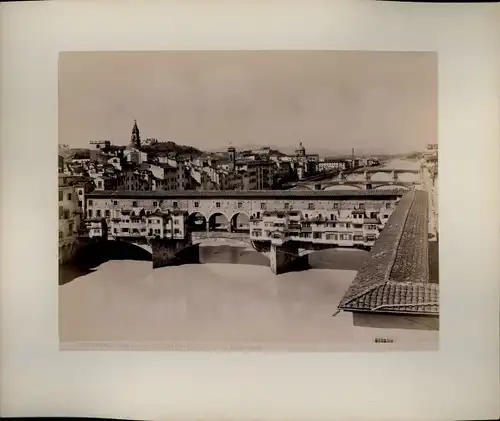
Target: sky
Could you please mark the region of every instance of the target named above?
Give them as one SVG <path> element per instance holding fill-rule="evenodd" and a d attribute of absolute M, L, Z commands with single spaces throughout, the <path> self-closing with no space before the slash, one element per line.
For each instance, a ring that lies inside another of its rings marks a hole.
<path fill-rule="evenodd" d="M 164 52 L 64 52 L 59 56 L 59 143 L 77 147 L 88 147 L 90 140 L 109 140 L 118 145 L 129 144 L 133 124 L 136 119 L 143 138 L 156 138 L 161 141 L 173 141 L 205 150 L 224 149 L 230 144 L 236 147 L 268 145 L 284 149 L 296 147 L 300 140 L 310 151 L 327 150 L 340 153 L 350 152 L 353 147 L 359 152 L 398 153 L 423 150 L 428 143 L 437 143 L 437 57 L 435 53 L 415 52 L 312 51 L 168 51 Z"/>

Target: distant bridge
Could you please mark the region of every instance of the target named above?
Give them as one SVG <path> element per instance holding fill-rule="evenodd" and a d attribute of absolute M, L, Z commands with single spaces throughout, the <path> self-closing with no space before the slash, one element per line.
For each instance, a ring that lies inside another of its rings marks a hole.
<path fill-rule="evenodd" d="M 412 169 L 400 169 L 380 168 L 365 168 L 346 173 L 342 171 L 330 179 L 306 180 L 290 184 L 289 186 L 296 189 L 319 190 L 343 189 L 348 188 L 364 190 L 395 188 L 405 189 L 409 189 L 422 185 L 422 175 L 420 170 Z M 405 176 L 403 180 L 401 176 Z"/>
<path fill-rule="evenodd" d="M 377 182 L 367 181 L 363 182 L 352 180 L 327 180 L 329 181 L 315 182 L 298 182 L 291 188 L 294 190 L 332 190 L 343 189 L 372 190 L 384 190 L 388 188 L 395 189 L 400 189 L 407 190 L 420 185 L 420 182 L 407 182 L 397 181 Z"/>

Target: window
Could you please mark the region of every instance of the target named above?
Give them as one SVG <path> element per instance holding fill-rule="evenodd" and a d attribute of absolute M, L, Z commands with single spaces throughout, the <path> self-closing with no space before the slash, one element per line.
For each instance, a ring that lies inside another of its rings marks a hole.
<path fill-rule="evenodd" d="M 59 206 L 59 219 L 63 219 L 64 214 L 64 210 L 62 206 Z"/>
<path fill-rule="evenodd" d="M 81 200 L 79 200 L 78 203 L 78 207 L 81 208 L 83 204 Z"/>
<path fill-rule="evenodd" d="M 220 202 L 216 202 L 216 207 L 219 208 L 220 208 L 220 204 L 221 206 Z"/>
<path fill-rule="evenodd" d="M 156 234 L 160 234 L 161 230 L 160 232 L 160 229 L 156 229 L 154 230 Z"/>
<path fill-rule="evenodd" d="M 93 206 L 93 200 L 88 200 L 88 206 Z"/>
<path fill-rule="evenodd" d="M 365 204 L 363 203 L 359 203 L 359 209 L 361 210 L 365 210 Z"/>
<path fill-rule="evenodd" d="M 132 203 L 132 207 L 137 207 L 138 205 L 137 201 L 133 201 Z"/>
<path fill-rule="evenodd" d="M 102 181 L 98 181 L 98 188 L 101 189 L 103 188 L 103 182 Z"/>
<path fill-rule="evenodd" d="M 113 234 L 114 232 L 116 235 L 117 231 L 117 228 L 114 228 L 113 230 Z"/>
<path fill-rule="evenodd" d="M 154 201 L 153 202 L 153 207 L 157 207 L 158 206 L 158 202 Z"/>
<path fill-rule="evenodd" d="M 129 232 L 129 228 L 122 228 L 122 232 L 124 233 L 128 233 Z"/>
<path fill-rule="evenodd" d="M 101 210 L 96 210 L 96 217 L 101 217 Z"/>
<path fill-rule="evenodd" d="M 261 202 L 260 207 L 263 211 L 264 210 L 266 209 L 266 204 L 265 202 Z"/>
<path fill-rule="evenodd" d="M 174 230 L 174 234 L 180 234 L 180 229 L 176 228 Z"/>
<path fill-rule="evenodd" d="M 334 203 L 333 205 L 333 209 L 336 210 L 340 209 L 339 208 L 339 203 Z"/>
<path fill-rule="evenodd" d="M 88 217 L 91 218 L 92 218 L 93 214 L 93 211 L 92 210 L 88 210 Z"/>
<path fill-rule="evenodd" d="M 313 234 L 313 238 L 316 239 L 321 239 L 322 237 L 322 233 L 320 232 L 314 232 Z"/>
<path fill-rule="evenodd" d="M 238 203 L 237 207 L 241 209 L 243 205 L 243 203 L 242 202 L 238 202 Z"/>
<path fill-rule="evenodd" d="M 315 206 L 314 208 L 314 203 L 309 203 L 308 205 L 308 209 L 313 210 L 314 210 Z"/>
<path fill-rule="evenodd" d="M 114 200 L 113 203 L 114 206 L 117 206 L 118 205 L 118 201 Z"/>
<path fill-rule="evenodd" d="M 363 236 L 359 235 L 355 235 L 354 237 L 354 241 L 363 241 Z"/>
<path fill-rule="evenodd" d="M 69 210 L 65 209 L 64 212 L 64 219 L 69 219 L 70 215 L 70 214 Z"/>
<path fill-rule="evenodd" d="M 289 203 L 285 203 L 284 205 L 284 209 L 286 210 L 290 209 L 290 204 Z"/>
<path fill-rule="evenodd" d="M 63 199 L 63 191 L 61 190 L 59 190 L 59 201 L 62 201 Z"/>
<path fill-rule="evenodd" d="M 177 208 L 178 206 L 178 202 L 174 201 L 172 204 L 173 208 Z"/>
<path fill-rule="evenodd" d="M 199 202 L 194 202 L 194 207 L 197 208 L 199 207 Z"/>
<path fill-rule="evenodd" d="M 326 239 L 329 240 L 335 240 L 335 242 L 338 238 L 337 234 L 327 233 L 326 235 Z"/>
<path fill-rule="evenodd" d="M 61 231 L 59 231 L 59 239 L 62 239 L 63 237 L 63 232 Z"/>
<path fill-rule="evenodd" d="M 334 214 L 330 214 L 330 220 L 335 220 L 335 218 Z"/>
<path fill-rule="evenodd" d="M 105 210 L 105 215 L 106 217 L 110 217 L 110 210 Z"/>
<path fill-rule="evenodd" d="M 256 215 L 257 218 L 260 218 L 260 212 L 257 212 Z"/>
<path fill-rule="evenodd" d="M 68 230 L 70 234 L 73 233 L 73 222 L 69 222 L 68 225 Z"/>
<path fill-rule="evenodd" d="M 179 220 L 175 219 L 174 221 L 174 225 L 179 225 Z"/>
<path fill-rule="evenodd" d="M 391 207 L 391 203 L 389 202 L 388 202 L 385 204 L 385 208 L 388 209 L 392 208 Z"/>

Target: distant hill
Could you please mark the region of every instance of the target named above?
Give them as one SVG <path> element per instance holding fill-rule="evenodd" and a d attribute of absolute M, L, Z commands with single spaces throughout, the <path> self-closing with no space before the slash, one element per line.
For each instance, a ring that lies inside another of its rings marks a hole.
<path fill-rule="evenodd" d="M 179 155 L 191 155 L 198 156 L 204 153 L 200 150 L 191 146 L 185 145 L 179 145 L 172 141 L 168 141 L 166 142 L 159 142 L 152 145 L 146 145 L 140 148 L 144 151 L 149 154 L 162 154 L 175 153 Z"/>
<path fill-rule="evenodd" d="M 90 151 L 89 149 L 81 148 L 70 148 L 65 145 L 59 147 L 59 155 L 63 156 L 65 160 L 78 159 L 86 159 L 90 158 Z"/>

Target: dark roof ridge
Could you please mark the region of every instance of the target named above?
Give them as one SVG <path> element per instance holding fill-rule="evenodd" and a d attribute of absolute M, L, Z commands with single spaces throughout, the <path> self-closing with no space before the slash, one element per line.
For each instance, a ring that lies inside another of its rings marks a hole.
<path fill-rule="evenodd" d="M 391 276 L 398 253 L 401 242 L 402 237 L 408 222 L 408 218 L 415 203 L 416 195 L 414 189 L 411 192 L 412 197 L 411 198 L 411 202 L 407 209 L 405 213 L 403 222 L 399 230 L 397 237 L 396 245 L 393 250 L 390 263 L 387 269 L 385 278 L 386 282 L 390 280 Z"/>
<path fill-rule="evenodd" d="M 343 298 L 338 306 L 344 306 L 376 289 L 390 281 L 390 275 L 396 259 L 399 246 L 410 210 L 414 203 L 415 199 L 415 194 L 414 190 L 410 190 L 401 200 L 402 201 L 411 195 L 411 204 L 405 209 L 404 222 L 399 226 L 397 226 L 398 229 L 396 245 L 391 252 L 390 262 L 384 272 L 382 280 L 364 289 L 346 300 Z M 371 265 L 374 256 L 383 256 L 386 252 L 383 250 L 381 251 L 375 250 L 371 257 L 365 265 Z M 358 276 L 357 274 L 351 286 L 354 285 Z M 393 216 L 397 209 L 390 215 Z M 389 224 L 391 217 L 387 223 Z M 401 203 L 397 206 L 401 205 Z"/>

